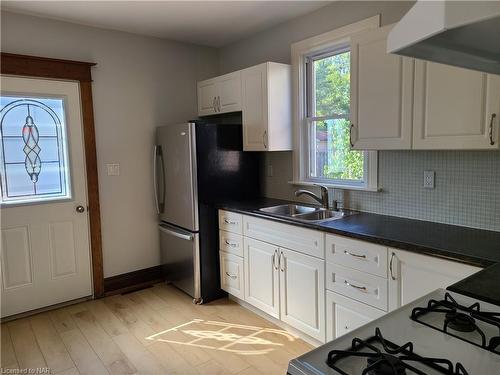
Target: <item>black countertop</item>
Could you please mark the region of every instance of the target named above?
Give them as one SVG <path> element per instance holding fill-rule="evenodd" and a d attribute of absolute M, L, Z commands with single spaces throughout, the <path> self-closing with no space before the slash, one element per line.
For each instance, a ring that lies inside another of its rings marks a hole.
<path fill-rule="evenodd" d="M 458 226 L 430 222 L 362 212 L 339 220 L 335 220 L 322 223 L 303 223 L 291 219 L 274 217 L 257 210 L 260 208 L 289 203 L 298 203 L 268 198 L 262 198 L 253 200 L 237 202 L 224 202 L 218 206 L 227 210 L 264 218 L 293 225 L 314 229 L 413 252 L 449 259 L 476 266 L 487 267 L 500 262 L 500 232 L 481 230 Z"/>
<path fill-rule="evenodd" d="M 500 306 L 500 263 L 497 263 L 458 282 L 448 287 L 448 290 L 482 300 Z"/>

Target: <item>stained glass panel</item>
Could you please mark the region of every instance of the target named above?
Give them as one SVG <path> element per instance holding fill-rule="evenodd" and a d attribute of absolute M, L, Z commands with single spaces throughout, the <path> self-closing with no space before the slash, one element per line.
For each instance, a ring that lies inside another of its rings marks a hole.
<path fill-rule="evenodd" d="M 70 179 L 68 165 L 66 129 L 63 98 L 31 98 L 16 96 L 2 96 L 0 98 L 0 115 L 1 159 L 0 168 L 1 188 L 2 192 L 1 203 L 31 203 L 47 200 L 71 198 L 69 183 Z"/>

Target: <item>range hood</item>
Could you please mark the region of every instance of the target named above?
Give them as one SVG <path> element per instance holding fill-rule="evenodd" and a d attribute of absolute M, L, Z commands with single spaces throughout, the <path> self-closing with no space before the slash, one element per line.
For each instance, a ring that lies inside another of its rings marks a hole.
<path fill-rule="evenodd" d="M 496 74 L 500 74 L 500 1 L 418 1 L 394 27 L 389 34 L 387 44 L 388 52 L 430 61 L 472 69 Z"/>

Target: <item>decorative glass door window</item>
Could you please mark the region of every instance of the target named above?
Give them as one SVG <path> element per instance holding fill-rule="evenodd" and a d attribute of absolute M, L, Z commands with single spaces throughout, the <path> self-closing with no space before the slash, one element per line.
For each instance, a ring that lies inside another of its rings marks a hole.
<path fill-rule="evenodd" d="M 63 98 L 39 98 L 1 95 L 0 100 L 0 111 L 1 163 L 0 167 L 1 189 L 1 203 L 32 203 L 48 200 L 72 198 L 69 185 L 70 180 L 67 151 L 67 140 Z"/>

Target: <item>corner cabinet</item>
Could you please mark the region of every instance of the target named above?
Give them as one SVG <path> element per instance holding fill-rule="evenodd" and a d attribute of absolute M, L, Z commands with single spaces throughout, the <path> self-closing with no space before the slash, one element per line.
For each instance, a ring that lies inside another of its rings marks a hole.
<path fill-rule="evenodd" d="M 268 62 L 241 70 L 242 100 L 243 144 L 244 151 L 283 151 L 292 149 L 291 90 L 291 65 Z"/>
<path fill-rule="evenodd" d="M 198 82 L 198 116 L 204 116 L 222 113 L 241 111 L 241 72 L 238 71 L 207 80 Z"/>
<path fill-rule="evenodd" d="M 415 91 L 414 112 L 413 149 L 499 149 L 500 89 L 500 76 L 441 64 L 417 60 L 415 68 Z"/>
<path fill-rule="evenodd" d="M 413 78 L 414 63 L 413 59 L 386 53 L 386 38 L 393 25 L 390 25 L 353 36 L 351 40 L 351 141 L 354 149 L 366 150 L 393 149 L 411 149 L 412 123 Z"/>
<path fill-rule="evenodd" d="M 445 288 L 481 270 L 480 268 L 456 262 L 394 249 L 389 249 L 389 310 L 393 310 L 397 308 L 413 301 L 439 288 Z"/>

